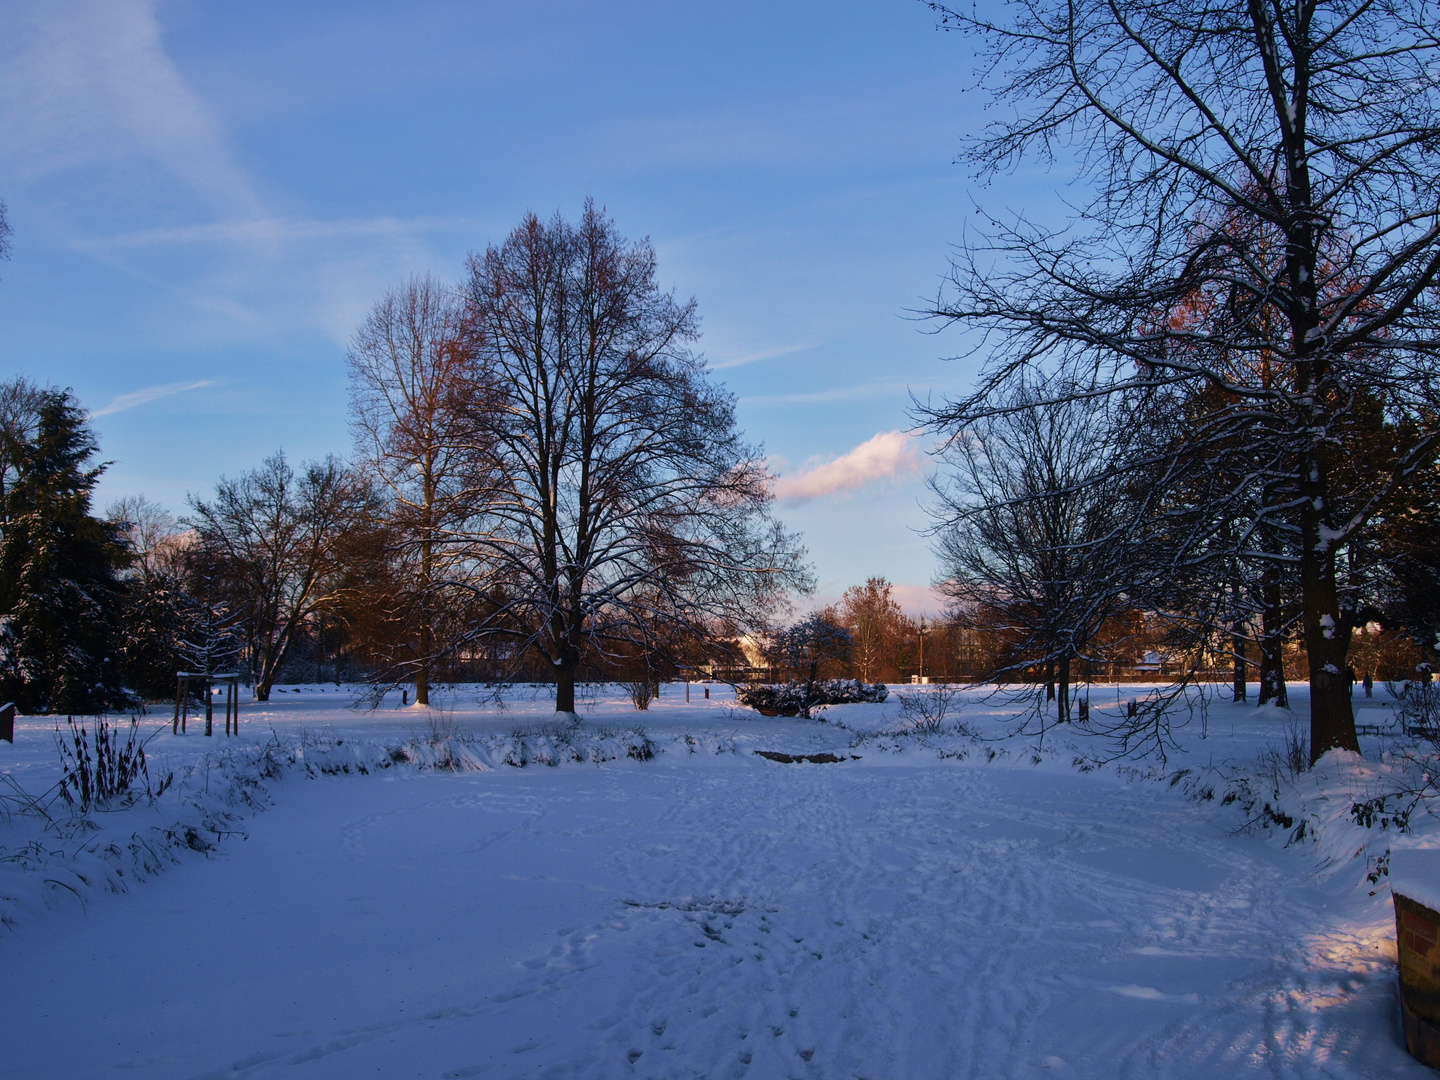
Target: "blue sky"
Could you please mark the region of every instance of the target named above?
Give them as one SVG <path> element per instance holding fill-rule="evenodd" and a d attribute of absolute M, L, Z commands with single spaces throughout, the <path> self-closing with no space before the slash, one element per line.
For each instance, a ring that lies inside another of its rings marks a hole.
<path fill-rule="evenodd" d="M 457 280 L 467 252 L 500 240 L 527 210 L 576 216 L 587 194 L 606 206 L 624 234 L 654 241 L 662 282 L 699 301 L 706 356 L 740 401 L 740 423 L 781 472 L 781 518 L 806 535 L 825 600 L 874 573 L 889 577 L 916 611 L 935 568 L 923 530 L 923 441 L 890 434 L 908 427 L 909 392 L 963 392 L 972 365 L 943 362 L 961 343 L 906 315 L 933 296 L 977 199 L 993 209 L 1043 203 L 1054 184 L 1042 172 L 981 189 L 954 159 L 962 135 L 982 122 L 966 40 L 936 31 L 932 14 L 916 0 L 743 3 L 433 3 L 21 0 L 0 5 L 0 187 L 14 231 L 12 261 L 0 265 L 0 372 L 71 387 L 91 410 L 110 466 L 98 502 L 140 492 L 182 513 L 187 492 L 203 493 L 282 446 L 295 460 L 348 450 L 344 348 L 365 312 L 384 289 L 418 270 Z"/>

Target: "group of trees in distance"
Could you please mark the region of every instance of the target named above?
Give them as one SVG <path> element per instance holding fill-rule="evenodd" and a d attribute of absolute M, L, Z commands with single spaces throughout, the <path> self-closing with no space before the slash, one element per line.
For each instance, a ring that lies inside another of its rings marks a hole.
<path fill-rule="evenodd" d="M 123 500 L 105 520 L 91 515 L 90 499 L 101 471 L 85 415 L 70 394 L 15 381 L 4 388 L 3 537 L 0 541 L 0 688 L 29 711 L 93 711 L 171 692 L 178 667 L 212 672 L 241 660 L 260 700 L 302 652 L 346 651 L 377 691 L 410 682 L 424 705 L 433 680 L 469 673 L 500 681 L 541 670 L 556 687 L 556 711 L 573 714 L 577 679 L 644 672 L 646 684 L 756 630 L 812 582 L 803 547 L 770 515 L 771 481 L 761 452 L 737 430 L 733 397 L 712 381 L 692 344 L 698 335 L 695 305 L 659 288 L 651 245 L 626 241 L 605 214 L 588 202 L 578 223 L 527 216 L 505 241 L 471 257 L 467 282 L 455 288 L 418 276 L 381 298 L 357 334 L 349 358 L 356 457 L 292 464 L 281 451 L 191 503 L 180 523 L 144 500 Z"/>
<path fill-rule="evenodd" d="M 612 676 L 642 688 L 682 671 L 767 667 L 876 681 L 922 674 L 1029 686 L 1040 722 L 1074 722 L 1116 738 L 1120 752 L 1163 751 L 1172 739 L 1170 701 L 1188 682 L 1228 670 L 1234 696 L 1287 704 L 1286 675 L 1310 680 L 1310 754 L 1358 747 L 1350 691 L 1355 672 L 1426 681 L 1440 638 L 1440 34 L 1433 9 L 1414 0 L 1250 0 L 1205 6 L 1146 0 L 1018 0 L 1003 18 L 934 2 L 942 26 L 974 36 L 981 56 L 980 87 L 999 107 L 965 154 L 983 180 L 1030 160 L 1073 165 L 1085 195 L 1062 226 L 984 213 L 960 245 L 930 316 L 963 330 L 981 373 L 967 394 L 916 401 L 915 422 L 937 437 L 930 506 L 948 613 L 929 625 L 902 612 L 884 578 L 852 587 L 837 604 L 782 625 L 814 581 L 801 544 L 772 515 L 772 477 L 698 353 L 696 305 L 660 288 L 652 246 L 626 240 L 591 202 L 576 221 L 527 215 L 503 241 L 471 255 L 457 284 L 417 275 L 377 301 L 348 352 L 355 455 L 292 465 L 282 452 L 191 502 L 181 522 L 139 499 L 92 518 L 95 443 L 72 396 L 18 380 L 0 388 L 0 691 L 36 709 L 94 709 L 163 687 L 175 669 L 243 663 L 260 697 L 297 665 L 367 677 L 377 692 L 406 683 L 424 704 L 437 680 L 538 678 L 555 685 L 557 711 L 574 712 L 577 683 Z M 1170 685 L 1128 708 L 1096 715 L 1076 683 L 1126 673 L 1163 675 Z M 9 248 L 0 205 L 0 256 Z"/>

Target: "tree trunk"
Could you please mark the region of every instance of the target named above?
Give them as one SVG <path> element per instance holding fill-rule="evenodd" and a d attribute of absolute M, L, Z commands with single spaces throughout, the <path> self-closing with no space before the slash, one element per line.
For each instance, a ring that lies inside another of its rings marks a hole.
<path fill-rule="evenodd" d="M 575 713 L 575 692 L 576 676 L 578 664 L 573 658 L 564 657 L 554 667 L 556 678 L 556 713 Z"/>
<path fill-rule="evenodd" d="M 814 697 L 814 686 L 818 672 L 819 660 L 815 659 L 810 663 L 802 707 L 799 714 L 802 718 L 809 719 L 811 704 Z"/>
<path fill-rule="evenodd" d="M 1059 661 L 1059 688 L 1057 698 L 1057 706 L 1058 722 L 1063 723 L 1070 721 L 1070 675 L 1071 661 L 1067 655 Z"/>
<path fill-rule="evenodd" d="M 563 613 L 557 613 L 552 620 L 558 647 L 555 667 L 556 681 L 556 713 L 576 714 L 575 692 L 579 663 L 582 654 L 580 634 L 582 619 L 580 612 L 573 610 Z"/>
<path fill-rule="evenodd" d="M 1360 752 L 1354 722 L 1353 705 L 1343 667 L 1347 649 L 1337 629 L 1329 638 L 1317 621 L 1314 631 L 1307 625 L 1306 638 L 1309 660 L 1311 692 L 1311 764 L 1327 751 L 1334 748 Z M 1307 614 L 1307 624 L 1311 621 Z"/>
<path fill-rule="evenodd" d="M 416 697 L 416 704 L 428 706 L 429 702 L 428 695 L 429 681 L 428 676 L 427 663 L 423 652 L 417 668 L 415 677 Z M 422 650 L 426 650 L 428 643 L 428 636 L 426 628 L 422 626 L 420 636 L 420 646 Z"/>
<path fill-rule="evenodd" d="M 1232 636 L 1232 648 L 1234 656 L 1232 688 L 1232 697 L 1234 701 L 1242 701 L 1247 699 L 1247 674 L 1246 641 L 1244 635 L 1235 632 Z"/>
<path fill-rule="evenodd" d="M 275 674 L 274 655 L 274 645 L 272 640 L 266 640 L 260 650 L 259 661 L 259 670 L 255 677 L 255 699 L 260 702 L 269 702 Z"/>
<path fill-rule="evenodd" d="M 1324 504 L 1320 467 L 1315 467 L 1301 490 L 1306 497 L 1302 522 L 1303 547 L 1300 558 L 1300 572 L 1304 611 L 1304 635 L 1308 653 L 1311 694 L 1310 754 L 1312 764 L 1331 748 L 1359 752 L 1352 701 L 1344 672 L 1351 626 L 1341 618 L 1333 552 L 1322 542 L 1320 529 Z M 1321 494 L 1311 495 L 1310 486 L 1319 487 Z"/>
<path fill-rule="evenodd" d="M 1296 358 L 1294 391 L 1307 430 L 1315 433 L 1315 439 L 1298 463 L 1297 471 L 1301 533 L 1299 573 L 1311 692 L 1310 756 L 1312 764 L 1330 749 L 1359 750 L 1353 708 L 1344 671 L 1352 622 L 1341 614 L 1337 581 L 1326 432 L 1335 418 L 1328 410 L 1325 381 L 1332 368 L 1323 353 L 1317 269 L 1320 265 L 1317 225 L 1327 217 L 1316 209 L 1307 158 L 1308 146 L 1302 117 L 1284 139 L 1286 198 L 1294 218 L 1286 227 L 1285 275 L 1294 292 L 1289 314 L 1291 344 Z M 1252 0 L 1250 8 L 1258 28 L 1268 19 L 1265 6 Z"/>
<path fill-rule="evenodd" d="M 427 480 L 425 495 L 426 500 L 424 525 L 426 532 L 421 544 L 421 566 L 419 626 L 419 654 L 415 680 L 417 705 L 429 706 L 428 696 L 431 655 L 433 647 L 430 614 L 430 593 L 433 571 L 433 543 L 429 532 L 433 498 L 433 484 Z"/>
<path fill-rule="evenodd" d="M 1288 708 L 1288 693 L 1284 671 L 1283 642 L 1284 615 L 1278 570 L 1268 563 L 1263 572 L 1261 598 L 1261 634 L 1259 646 L 1259 675 L 1260 681 L 1259 704 L 1263 705 L 1273 701 L 1282 708 Z"/>

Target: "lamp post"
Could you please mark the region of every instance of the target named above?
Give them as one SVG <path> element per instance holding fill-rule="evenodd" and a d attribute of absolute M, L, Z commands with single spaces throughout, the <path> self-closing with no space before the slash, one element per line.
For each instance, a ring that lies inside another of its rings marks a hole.
<path fill-rule="evenodd" d="M 919 676 L 923 685 L 925 677 L 924 662 L 924 642 L 927 631 L 925 621 L 925 617 L 922 613 L 920 620 L 919 629 Z"/>

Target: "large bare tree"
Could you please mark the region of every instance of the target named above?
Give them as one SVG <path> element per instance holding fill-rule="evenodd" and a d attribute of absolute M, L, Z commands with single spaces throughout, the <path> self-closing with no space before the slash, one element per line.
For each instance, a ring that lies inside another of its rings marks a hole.
<path fill-rule="evenodd" d="M 977 34 L 988 57 L 981 83 L 1005 107 L 967 155 L 988 176 L 1035 157 L 1071 164 L 1089 193 L 1065 229 L 992 214 L 963 247 L 935 315 L 978 329 L 988 362 L 973 396 L 932 406 L 928 417 L 943 430 L 958 430 L 987 412 L 1018 372 L 1033 366 L 1065 368 L 1080 397 L 1183 383 L 1218 388 L 1230 401 L 1198 428 L 1218 443 L 1244 432 L 1260 465 L 1214 497 L 1261 501 L 1235 535 L 1248 541 L 1263 526 L 1294 527 L 1293 561 L 1310 669 L 1312 754 L 1358 746 L 1344 668 L 1358 609 L 1342 571 L 1378 511 L 1433 455 L 1440 437 L 1437 368 L 1440 332 L 1440 12 L 1421 0 L 1230 0 L 1209 4 L 1167 0 L 1019 0 L 1002 21 L 936 4 L 945 25 Z M 1358 407 L 1382 409 L 1388 450 L 1362 470 L 1348 464 Z"/>
<path fill-rule="evenodd" d="M 733 397 L 708 379 L 703 360 L 688 348 L 699 333 L 694 301 L 682 302 L 657 286 L 655 254 L 648 242 L 628 243 L 589 201 L 578 224 L 527 216 L 504 242 L 470 258 L 467 293 L 470 327 L 490 394 L 477 417 L 477 449 L 488 455 L 487 469 L 468 497 L 480 518 L 468 541 L 477 564 L 486 568 L 493 605 L 471 636 L 502 634 L 546 658 L 556 675 L 556 711 L 574 713 L 576 674 L 585 655 L 650 653 L 721 620 L 751 625 L 773 608 L 789 588 L 809 586 L 801 548 L 768 516 L 772 485 L 759 450 L 745 442 L 736 427 Z"/>
<path fill-rule="evenodd" d="M 411 587 L 392 599 L 412 609 L 415 636 L 409 658 L 399 669 L 413 674 L 417 704 L 427 706 L 435 652 L 436 609 L 443 591 L 440 585 L 459 572 L 464 550 L 455 542 L 469 513 L 462 495 L 472 482 L 476 459 L 474 421 L 484 404 L 484 388 L 465 327 L 462 297 L 458 291 L 426 274 L 384 294 L 356 335 L 349 354 L 352 423 L 359 455 L 389 497 L 390 520 Z"/>

